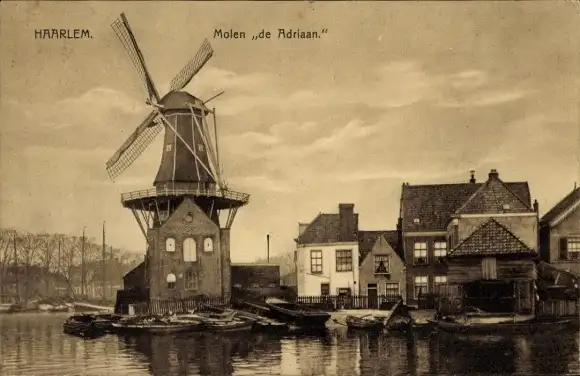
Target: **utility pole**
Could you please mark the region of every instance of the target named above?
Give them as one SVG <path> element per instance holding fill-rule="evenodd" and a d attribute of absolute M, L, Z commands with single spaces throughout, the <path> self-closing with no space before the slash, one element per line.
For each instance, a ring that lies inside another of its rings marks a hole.
<path fill-rule="evenodd" d="M 81 245 L 81 295 L 84 299 L 85 297 L 85 232 L 86 226 L 84 226 L 83 229 Z"/>
<path fill-rule="evenodd" d="M 267 263 L 271 262 L 269 261 L 270 257 L 270 234 L 267 234 Z"/>
<path fill-rule="evenodd" d="M 15 273 L 16 285 L 16 289 L 17 301 L 19 304 L 20 300 L 20 288 L 19 277 L 20 271 L 18 265 L 18 255 L 16 245 L 16 230 L 14 230 L 13 235 L 13 241 L 14 261 Z"/>
<path fill-rule="evenodd" d="M 105 301 L 106 295 L 106 249 L 105 240 L 106 242 L 105 235 L 105 222 L 103 222 L 102 244 L 102 297 L 103 301 Z"/>
<path fill-rule="evenodd" d="M 109 276 L 110 294 L 111 298 L 114 298 L 113 293 L 113 277 L 111 276 Z M 114 259 L 113 256 L 113 247 L 111 244 L 110 249 L 110 251 L 109 262 L 111 266 L 115 266 L 113 264 Z"/>
<path fill-rule="evenodd" d="M 60 235 L 57 235 L 58 243 L 57 263 L 56 283 L 57 287 L 58 288 L 60 284 L 61 276 L 61 239 Z M 60 292 L 58 295 L 60 296 Z"/>

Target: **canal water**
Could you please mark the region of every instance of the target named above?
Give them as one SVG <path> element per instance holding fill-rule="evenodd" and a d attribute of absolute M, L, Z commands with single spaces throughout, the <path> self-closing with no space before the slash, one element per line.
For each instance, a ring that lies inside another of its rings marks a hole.
<path fill-rule="evenodd" d="M 284 337 L 260 334 L 248 336 L 230 334 L 217 336 L 202 334 L 130 337 L 110 335 L 94 340 L 84 340 L 62 334 L 62 325 L 66 314 L 31 313 L 19 315 L 0 315 L 0 375 L 164 375 L 346 375 L 473 375 L 477 374 L 510 375 L 580 375 L 580 344 L 578 332 L 573 331 L 536 337 L 516 336 L 509 338 L 483 338 L 476 340 L 461 340 L 454 336 L 439 334 L 428 336 L 375 335 L 366 333 L 349 333 L 342 327 L 330 328 L 325 334 Z"/>

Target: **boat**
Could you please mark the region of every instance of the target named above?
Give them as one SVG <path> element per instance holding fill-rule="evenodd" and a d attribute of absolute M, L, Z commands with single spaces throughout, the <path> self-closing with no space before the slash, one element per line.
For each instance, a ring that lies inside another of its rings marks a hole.
<path fill-rule="evenodd" d="M 449 333 L 488 334 L 518 334 L 544 332 L 558 332 L 570 326 L 573 319 L 569 319 L 554 321 L 542 321 L 534 318 L 529 320 L 515 321 L 487 322 L 459 322 L 448 319 L 441 320 L 436 323 L 438 330 Z"/>
<path fill-rule="evenodd" d="M 204 304 L 201 304 L 207 309 L 216 312 L 224 313 L 228 311 L 231 311 L 235 313 L 235 316 L 244 319 L 254 321 L 254 325 L 253 329 L 256 331 L 264 331 L 273 332 L 286 331 L 290 328 L 288 324 L 256 313 L 248 312 L 244 310 L 232 309 L 227 309 Z"/>
<path fill-rule="evenodd" d="M 292 303 L 278 299 L 267 299 L 264 304 L 269 310 L 269 317 L 288 323 L 290 323 L 302 327 L 325 327 L 326 322 L 330 319 L 331 315 L 327 312 L 316 309 L 297 303 Z"/>
<path fill-rule="evenodd" d="M 384 317 L 376 317 L 369 315 L 362 316 L 358 316 L 348 315 L 345 320 L 347 325 L 348 329 L 359 330 L 381 330 L 385 327 Z"/>
<path fill-rule="evenodd" d="M 138 319 L 120 320 L 116 322 L 111 322 L 112 331 L 127 333 L 139 333 L 162 334 L 170 334 L 192 332 L 198 331 L 204 328 L 205 323 L 200 320 L 182 320 L 166 318 L 148 318 L 146 319 Z"/>
<path fill-rule="evenodd" d="M 213 332 L 247 332 L 252 330 L 254 326 L 255 321 L 253 320 L 242 318 L 234 318 L 231 320 L 226 321 L 220 320 L 203 320 L 204 327 L 204 331 Z"/>
<path fill-rule="evenodd" d="M 106 334 L 105 330 L 95 325 L 95 320 L 93 316 L 89 315 L 73 315 L 68 318 L 63 325 L 63 332 L 67 334 L 76 336 L 84 338 L 95 338 L 100 337 Z"/>

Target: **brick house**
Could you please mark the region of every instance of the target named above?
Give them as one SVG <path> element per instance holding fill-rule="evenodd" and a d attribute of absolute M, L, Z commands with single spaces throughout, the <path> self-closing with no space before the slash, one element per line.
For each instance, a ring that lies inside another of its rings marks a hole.
<path fill-rule="evenodd" d="M 130 291 L 139 291 L 139 299 L 180 299 L 199 295 L 214 296 L 220 296 L 229 295 L 231 288 L 229 246 L 229 230 L 220 228 L 206 213 L 189 198 L 185 198 L 179 206 L 160 227 L 149 230 L 147 234 L 147 251 L 145 261 L 124 276 L 124 289 Z"/>
<path fill-rule="evenodd" d="M 369 301 L 369 308 L 374 308 L 380 306 L 380 301 L 376 298 L 379 296 L 405 296 L 405 265 L 403 259 L 399 253 L 400 249 L 398 245 L 398 234 L 396 230 L 390 231 L 359 231 L 359 249 L 360 257 L 359 276 L 360 280 L 359 285 L 359 294 L 368 297 Z"/>
<path fill-rule="evenodd" d="M 358 228 L 358 214 L 354 213 L 354 205 L 341 203 L 339 207 L 339 214 L 325 214 L 321 213 L 311 222 L 307 224 L 299 223 L 299 236 L 295 239 L 296 245 L 296 272 L 297 292 L 298 296 L 341 295 L 357 294 L 358 288 L 359 245 L 357 236 Z"/>
<path fill-rule="evenodd" d="M 544 215 L 540 220 L 540 253 L 542 260 L 559 268 L 580 274 L 580 188 L 575 188 Z"/>
<path fill-rule="evenodd" d="M 408 306 L 418 304 L 419 293 L 434 293 L 439 285 L 448 284 L 448 269 L 446 257 L 450 250 L 469 237 L 471 233 L 492 217 L 513 232 L 517 232 L 518 237 L 532 249 L 537 250 L 537 212 L 532 208 L 528 182 L 502 182 L 497 171 L 492 170 L 487 181 L 483 183 L 477 183 L 472 170 L 470 181 L 466 183 L 419 185 L 402 184 L 400 214 L 398 226 L 406 267 L 406 298 Z"/>

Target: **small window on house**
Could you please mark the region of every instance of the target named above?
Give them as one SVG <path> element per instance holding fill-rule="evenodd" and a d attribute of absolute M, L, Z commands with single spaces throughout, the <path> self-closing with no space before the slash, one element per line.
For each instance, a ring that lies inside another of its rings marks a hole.
<path fill-rule="evenodd" d="M 446 256 L 447 248 L 447 242 L 445 241 L 438 241 L 434 242 L 434 256 L 437 258 Z"/>
<path fill-rule="evenodd" d="M 418 218 L 414 218 L 413 222 L 416 224 L 420 223 L 420 219 Z"/>
<path fill-rule="evenodd" d="M 196 260 L 196 243 L 194 239 L 192 238 L 186 238 L 183 243 L 183 257 L 185 262 L 195 262 Z"/>
<path fill-rule="evenodd" d="M 566 238 L 560 238 L 560 259 L 565 260 L 580 260 L 580 237 L 570 237 Z"/>
<path fill-rule="evenodd" d="M 256 283 L 252 283 L 251 287 L 254 288 L 260 288 L 260 285 Z"/>
<path fill-rule="evenodd" d="M 428 276 L 416 276 L 414 282 L 414 294 L 415 298 L 417 298 L 422 294 L 426 294 L 428 291 Z"/>
<path fill-rule="evenodd" d="M 209 237 L 206 237 L 204 240 L 204 251 L 207 252 L 213 252 L 214 249 L 212 248 L 214 247 L 213 243 L 213 239 Z"/>
<path fill-rule="evenodd" d="M 167 288 L 170 289 L 174 289 L 176 285 L 176 278 L 175 274 L 171 273 L 169 274 L 168 274 L 166 279 L 167 283 Z"/>
<path fill-rule="evenodd" d="M 327 283 L 322 283 L 321 286 L 321 295 L 330 295 L 330 285 Z"/>
<path fill-rule="evenodd" d="M 389 272 L 389 256 L 387 255 L 375 255 L 374 258 L 374 274 L 388 274 Z"/>
<path fill-rule="evenodd" d="M 426 264 L 427 262 L 427 243 L 425 242 L 415 242 L 413 251 L 414 253 L 414 264 Z"/>
<path fill-rule="evenodd" d="M 165 250 L 168 252 L 175 252 L 175 239 L 170 237 L 166 239 L 165 246 Z"/>
<path fill-rule="evenodd" d="M 439 276 L 434 276 L 434 285 L 435 293 L 438 293 L 440 287 L 447 284 L 447 276 L 441 275 L 437 275 Z"/>
<path fill-rule="evenodd" d="M 274 283 L 272 283 L 268 284 L 269 289 L 270 288 L 274 288 L 278 286 Z"/>
<path fill-rule="evenodd" d="M 337 250 L 336 253 L 336 271 L 339 272 L 348 272 L 353 270 L 352 251 L 350 250 Z"/>
<path fill-rule="evenodd" d="M 386 288 L 385 292 L 387 296 L 391 297 L 393 296 L 397 296 L 400 294 L 399 287 L 399 283 L 386 283 Z"/>
<path fill-rule="evenodd" d="M 349 288 L 338 288 L 337 291 L 338 295 L 341 296 L 350 296 L 351 294 L 351 289 Z"/>
<path fill-rule="evenodd" d="M 310 259 L 311 257 L 311 273 L 314 274 L 320 274 L 323 272 L 322 257 L 322 251 L 320 250 L 311 250 Z"/>
<path fill-rule="evenodd" d="M 188 290 L 197 290 L 197 273 L 194 271 L 187 271 L 185 274 L 185 289 Z"/>
<path fill-rule="evenodd" d="M 235 286 L 233 287 L 237 288 L 241 288 L 243 286 L 241 284 L 237 283 L 233 285 Z"/>

